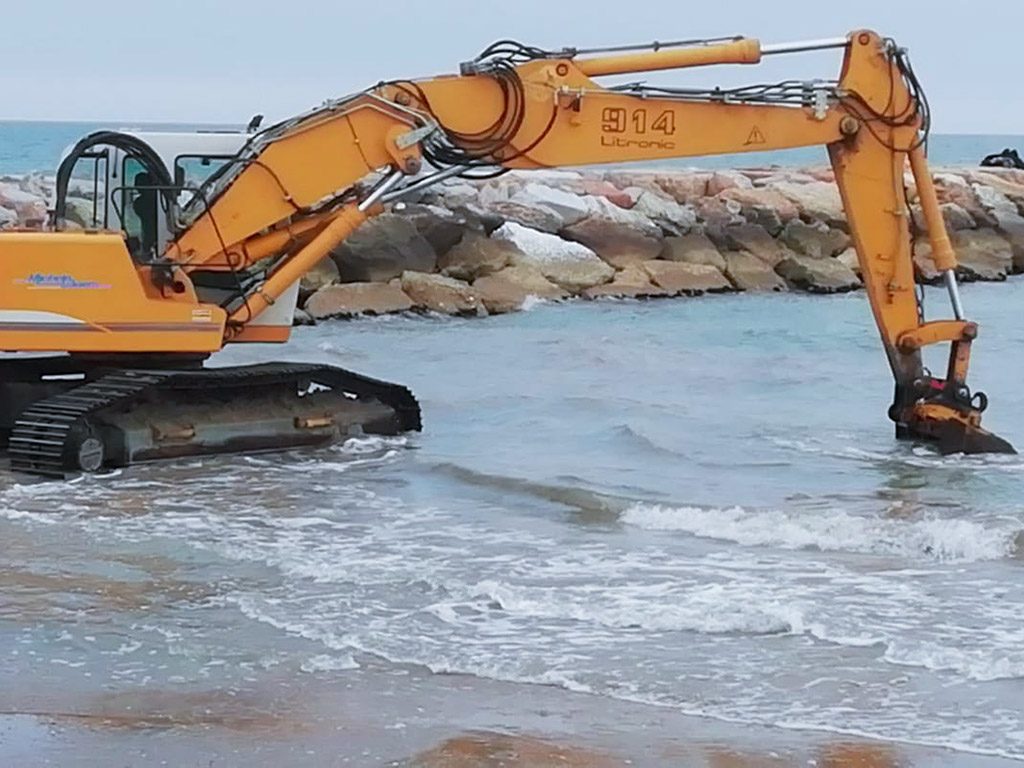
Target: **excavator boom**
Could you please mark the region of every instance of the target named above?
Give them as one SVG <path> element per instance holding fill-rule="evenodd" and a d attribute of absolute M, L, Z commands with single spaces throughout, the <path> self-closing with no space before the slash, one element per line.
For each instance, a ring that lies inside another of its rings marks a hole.
<path fill-rule="evenodd" d="M 84 260 L 120 300 L 114 305 L 99 291 L 75 291 L 58 302 L 14 272 L 1 277 L 16 289 L 0 313 L 18 312 L 26 321 L 0 323 L 0 349 L 61 351 L 84 355 L 207 355 L 234 341 L 285 341 L 288 324 L 266 320 L 293 296 L 298 279 L 387 203 L 448 178 L 498 172 L 821 146 L 827 147 L 879 334 L 896 383 L 891 415 L 899 437 L 933 440 L 943 452 L 1013 451 L 1010 445 L 979 426 L 987 398 L 968 389 L 967 368 L 977 325 L 966 319 L 956 283 L 956 259 L 941 216 L 924 151 L 931 116 L 904 49 L 868 30 L 845 37 L 774 46 L 743 37 L 604 50 L 545 51 L 502 40 L 460 67 L 460 75 L 383 83 L 261 131 L 179 206 L 183 186 L 141 148 L 124 139 L 124 149 L 147 169 L 135 180 L 137 200 L 146 195 L 165 220 L 137 237 L 60 232 L 66 188 L 76 159 L 113 137 L 86 137 L 59 169 L 54 232 L 0 235 L 0 249 L 18 256 L 0 261 L 5 273 L 28 263 L 36 274 L 72 274 Z M 836 81 L 788 82 L 729 90 L 658 87 L 635 83 L 605 87 L 595 77 L 723 64 L 757 64 L 765 56 L 825 49 L 842 51 L 843 66 Z M 936 265 L 944 275 L 951 303 L 951 318 L 926 321 L 918 298 L 912 256 L 912 221 L 906 188 L 908 173 L 914 184 Z M 937 343 L 950 344 L 949 366 L 944 377 L 933 377 L 922 364 L 922 348 Z"/>

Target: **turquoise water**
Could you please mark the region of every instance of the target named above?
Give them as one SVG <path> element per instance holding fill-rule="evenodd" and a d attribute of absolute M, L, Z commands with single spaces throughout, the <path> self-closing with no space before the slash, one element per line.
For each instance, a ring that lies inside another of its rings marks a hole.
<path fill-rule="evenodd" d="M 55 169 L 63 149 L 88 133 L 98 129 L 191 130 L 199 129 L 234 128 L 238 126 L 179 124 L 52 122 L 38 122 L 0 121 L 0 173 L 22 173 L 32 171 L 51 171 Z M 930 158 L 935 165 L 975 165 L 986 155 L 1010 147 L 1024 148 L 1024 137 L 999 135 L 933 135 L 930 146 Z M 819 147 L 773 153 L 750 153 L 739 158 L 732 156 L 687 159 L 676 164 L 683 166 L 694 165 L 708 167 L 758 166 L 776 164 L 791 166 L 821 165 L 828 162 L 824 149 Z"/>

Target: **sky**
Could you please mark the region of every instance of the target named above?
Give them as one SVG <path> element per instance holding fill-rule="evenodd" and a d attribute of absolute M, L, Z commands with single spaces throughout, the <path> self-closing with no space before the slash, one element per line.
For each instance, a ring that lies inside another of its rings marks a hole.
<path fill-rule="evenodd" d="M 0 58 L 0 119 L 132 122 L 244 123 L 257 112 L 274 121 L 385 79 L 451 73 L 495 39 L 511 38 L 544 48 L 581 47 L 743 34 L 767 43 L 840 36 L 853 29 L 872 28 L 906 46 L 934 111 L 934 130 L 945 133 L 1024 134 L 1024 96 L 1021 92 L 1024 4 L 1021 0 L 863 0 L 847 3 L 830 0 L 650 0 L 614 3 L 597 0 L 513 0 L 501 3 L 463 0 L 390 0 L 357 4 L 348 0 L 177 0 L 171 3 L 148 0 L 51 0 L 5 3 Z M 650 83 L 731 86 L 788 79 L 835 78 L 839 64 L 834 52 L 772 57 L 760 66 L 729 66 L 650 76 Z"/>

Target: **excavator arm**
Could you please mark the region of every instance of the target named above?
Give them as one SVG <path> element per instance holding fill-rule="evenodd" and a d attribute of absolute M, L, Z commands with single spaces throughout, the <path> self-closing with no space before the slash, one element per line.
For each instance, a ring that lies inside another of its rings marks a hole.
<path fill-rule="evenodd" d="M 481 177 L 511 169 L 536 169 L 825 146 L 830 157 L 874 317 L 896 384 L 890 415 L 899 437 L 933 441 L 942 452 L 1013 452 L 1010 444 L 980 427 L 987 400 L 967 387 L 969 357 L 978 326 L 965 318 L 956 282 L 956 263 L 923 151 L 930 123 L 927 103 L 903 49 L 872 32 L 859 30 L 843 38 L 779 45 L 738 38 L 613 49 L 544 51 L 505 40 L 493 45 L 453 76 L 386 82 L 261 131 L 179 206 L 175 202 L 183 189 L 135 138 L 106 135 L 84 138 L 59 171 L 54 233 L 0 233 L 0 284 L 10 287 L 0 308 L 0 350 L 71 352 L 71 366 L 90 383 L 74 390 L 50 381 L 55 363 L 29 373 L 1 368 L 0 437 L 21 469 L 44 474 L 195 453 L 308 444 L 338 438 L 354 429 L 388 433 L 419 428 L 419 409 L 407 389 L 325 366 L 193 370 L 198 361 L 231 342 L 287 340 L 291 317 L 268 324 L 295 295 L 297 280 L 387 203 L 452 177 Z M 113 142 L 147 167 L 166 216 L 167 243 L 157 253 L 149 236 L 136 249 L 119 233 L 61 231 L 62 203 L 75 159 L 99 141 Z M 599 84 L 602 77 L 721 64 L 756 64 L 765 56 L 825 49 L 842 51 L 843 65 L 837 81 L 787 82 L 726 90 Z M 909 185 L 915 188 L 936 265 L 944 276 L 953 312 L 950 318 L 926 321 L 915 283 Z M 931 376 L 921 360 L 924 347 L 949 344 L 949 361 L 944 377 Z M 263 426 L 252 427 L 230 403 L 259 403 Z M 182 414 L 200 401 L 202 413 L 189 421 Z"/>
<path fill-rule="evenodd" d="M 535 169 L 773 150 L 819 145 L 827 146 L 875 319 L 897 387 L 891 414 L 900 436 L 935 440 L 944 452 L 1006 451 L 1010 445 L 979 427 L 985 397 L 972 395 L 966 381 L 970 350 L 978 326 L 965 318 L 956 284 L 956 259 L 943 223 L 924 152 L 929 112 L 904 50 L 868 30 L 837 39 L 768 47 L 746 38 L 617 52 L 539 51 L 508 42 L 496 44 L 454 76 L 388 83 L 269 130 L 252 141 L 241 161 L 214 180 L 201 212 L 168 251 L 183 268 L 235 268 L 285 252 L 265 282 L 238 305 L 227 319 L 228 340 L 380 207 L 377 203 L 478 168 Z M 756 64 L 763 56 L 829 48 L 842 49 L 845 58 L 837 82 L 787 83 L 726 91 L 598 85 L 594 77 L 726 63 Z M 913 180 L 937 267 L 944 276 L 952 304 L 953 319 L 925 322 L 915 286 L 907 172 Z M 922 364 L 922 348 L 935 343 L 950 344 L 949 366 L 943 379 L 930 376 Z M 390 170 L 376 188 L 360 197 L 355 186 L 373 170 Z M 424 159 L 435 169 L 431 175 L 416 178 Z"/>

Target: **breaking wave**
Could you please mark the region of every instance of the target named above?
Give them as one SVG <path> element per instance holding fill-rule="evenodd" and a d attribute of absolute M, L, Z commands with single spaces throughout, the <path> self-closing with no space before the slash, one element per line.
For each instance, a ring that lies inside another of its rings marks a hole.
<path fill-rule="evenodd" d="M 952 672 L 972 680 L 983 682 L 999 680 L 1024 678 L 1024 653 L 1018 652 L 1011 655 L 1002 655 L 989 649 L 966 649 L 925 642 L 906 647 L 900 642 L 888 643 L 882 659 L 892 664 L 911 667 L 917 667 L 940 672 Z"/>
<path fill-rule="evenodd" d="M 752 510 L 737 506 L 730 508 L 672 507 L 639 503 L 627 508 L 620 517 L 623 523 L 649 530 L 678 531 L 701 537 L 734 542 L 744 546 L 767 546 L 785 549 L 816 549 L 822 551 L 844 551 L 929 558 L 941 561 L 972 561 L 1001 559 L 1015 555 L 1021 546 L 1024 534 L 1019 527 L 996 527 L 965 519 L 937 518 L 915 520 L 860 517 L 837 509 L 798 514 L 776 510 Z"/>

